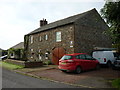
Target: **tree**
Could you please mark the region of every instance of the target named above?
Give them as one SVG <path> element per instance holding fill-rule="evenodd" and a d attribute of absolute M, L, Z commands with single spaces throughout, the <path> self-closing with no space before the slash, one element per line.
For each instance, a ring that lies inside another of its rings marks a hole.
<path fill-rule="evenodd" d="M 114 2 L 107 2 L 107 0 L 104 6 L 101 10 L 101 14 L 102 16 L 106 21 L 110 27 L 110 28 L 111 29 L 107 30 L 106 34 L 110 35 L 111 39 L 112 37 L 113 42 L 113 46 L 117 48 L 120 53 L 120 1 L 118 2 L 112 1 Z"/>

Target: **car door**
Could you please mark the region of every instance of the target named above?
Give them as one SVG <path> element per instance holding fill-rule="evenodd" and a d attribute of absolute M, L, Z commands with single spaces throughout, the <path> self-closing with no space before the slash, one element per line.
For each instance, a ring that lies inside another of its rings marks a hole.
<path fill-rule="evenodd" d="M 80 54 L 79 57 L 79 58 L 81 61 L 80 66 L 81 66 L 83 70 L 87 70 L 89 67 L 88 68 L 89 64 L 87 59 L 86 61 L 86 58 L 84 54 Z"/>
<path fill-rule="evenodd" d="M 85 57 L 88 67 L 87 65 L 87 69 L 90 69 L 95 68 L 95 60 L 93 60 L 93 57 L 89 55 L 85 55 Z"/>

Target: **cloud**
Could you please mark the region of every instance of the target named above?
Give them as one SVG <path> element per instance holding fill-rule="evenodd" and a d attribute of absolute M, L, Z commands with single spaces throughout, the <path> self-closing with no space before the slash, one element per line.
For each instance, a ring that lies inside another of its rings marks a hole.
<path fill-rule="evenodd" d="M 58 3 L 62 2 L 63 3 L 68 2 L 66 3 L 73 2 L 103 2 L 105 0 L 1 0 L 1 2 L 17 2 L 18 3 L 25 2 L 23 3 L 28 2 L 33 2 L 31 3 L 35 2 L 46 3 L 47 2 L 48 3 L 53 2 L 51 3 L 55 2 L 54 3 L 60 2 Z"/>
<path fill-rule="evenodd" d="M 0 0 L 0 26 L 1 24 L 0 31 L 0 48 L 7 49 L 22 41 L 24 41 L 24 35 L 34 30 L 39 27 L 39 20 L 46 18 L 50 24 L 50 22 L 52 22 L 77 14 L 78 14 L 91 9 L 93 8 L 97 8 L 98 10 L 103 6 L 103 2 L 78 2 L 78 0 L 74 0 L 72 3 L 73 0 L 69 0 L 69 3 L 68 0 L 32 0 Z M 87 0 L 83 0 L 85 1 Z"/>

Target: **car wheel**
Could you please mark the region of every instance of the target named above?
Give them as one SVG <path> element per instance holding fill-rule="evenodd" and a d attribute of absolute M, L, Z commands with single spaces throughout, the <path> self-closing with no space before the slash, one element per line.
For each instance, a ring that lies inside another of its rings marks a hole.
<path fill-rule="evenodd" d="M 82 71 L 80 66 L 78 66 L 75 71 L 75 73 L 80 74 L 81 72 Z"/>
<path fill-rule="evenodd" d="M 111 66 L 111 62 L 109 60 L 107 63 L 107 67 L 110 68 Z"/>
<path fill-rule="evenodd" d="M 95 69 L 98 70 L 100 69 L 100 65 L 98 64 L 97 64 Z"/>

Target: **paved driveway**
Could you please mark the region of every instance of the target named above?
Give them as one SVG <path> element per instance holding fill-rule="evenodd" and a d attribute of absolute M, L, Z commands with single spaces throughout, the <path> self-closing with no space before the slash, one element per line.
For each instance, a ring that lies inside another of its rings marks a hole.
<path fill-rule="evenodd" d="M 111 88 L 111 86 L 109 82 L 108 81 L 116 78 L 120 78 L 120 71 L 116 70 L 112 70 L 111 68 L 102 68 L 99 70 L 92 70 L 83 72 L 80 74 L 69 73 L 65 73 L 59 70 L 58 70 L 57 66 L 52 65 L 52 66 L 43 67 L 35 68 L 28 68 L 17 70 L 17 71 L 27 74 L 38 77 L 42 78 L 46 78 L 50 80 L 53 80 L 65 83 L 67 83 L 79 86 L 85 88 L 83 87 L 88 88 Z"/>
<path fill-rule="evenodd" d="M 102 68 L 99 70 L 92 70 L 83 72 L 80 74 L 69 73 L 65 73 L 57 69 L 49 69 L 42 71 L 40 70 L 39 72 L 39 70 L 34 72 L 33 70 L 33 72 L 29 72 L 29 73 L 37 76 L 46 78 L 58 81 L 67 83 L 76 84 L 79 86 L 85 87 L 90 88 L 88 87 L 101 88 L 111 88 L 111 86 L 109 82 L 107 81 L 110 80 L 117 78 L 120 78 L 120 71 L 114 70 L 113 70 L 110 68 Z"/>

